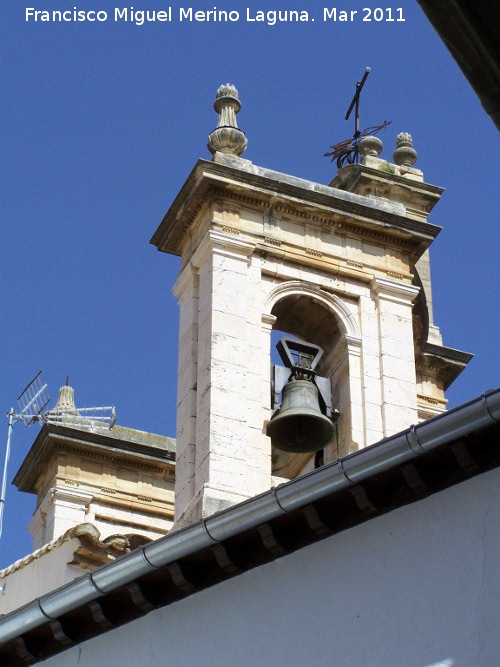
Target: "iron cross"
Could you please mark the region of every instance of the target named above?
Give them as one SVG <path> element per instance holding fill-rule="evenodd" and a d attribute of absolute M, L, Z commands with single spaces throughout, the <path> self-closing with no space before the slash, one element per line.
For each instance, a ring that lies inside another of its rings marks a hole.
<path fill-rule="evenodd" d="M 346 111 L 345 120 L 348 120 L 353 109 L 355 106 L 355 126 L 354 139 L 356 140 L 360 135 L 359 123 L 360 117 L 359 109 L 360 107 L 360 95 L 365 82 L 371 70 L 369 67 L 367 67 L 364 74 L 362 79 L 356 83 L 356 90 L 354 96 L 347 112 Z"/>

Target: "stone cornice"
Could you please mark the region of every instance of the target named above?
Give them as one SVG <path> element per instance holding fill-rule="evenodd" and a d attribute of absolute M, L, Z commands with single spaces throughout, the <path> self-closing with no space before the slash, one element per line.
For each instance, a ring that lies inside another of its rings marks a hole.
<path fill-rule="evenodd" d="M 262 320 L 262 324 L 266 326 L 267 327 L 272 328 L 276 322 L 278 318 L 274 315 L 270 313 L 262 313 L 261 320 Z"/>
<path fill-rule="evenodd" d="M 54 500 L 61 501 L 66 501 L 72 503 L 77 503 L 87 507 L 91 502 L 93 497 L 91 493 L 83 489 L 69 488 L 65 486 L 56 486 L 49 489 L 40 505 L 41 512 L 46 512 L 48 507 Z"/>
<path fill-rule="evenodd" d="M 299 205 L 287 204 L 276 204 L 274 208 L 275 213 L 289 216 L 297 221 L 319 225 L 328 232 L 337 234 L 339 236 L 350 234 L 367 240 L 385 243 L 403 248 L 411 252 L 415 247 L 415 240 L 407 236 L 400 236 L 392 234 L 386 231 L 357 224 L 343 214 L 339 220 L 339 215 L 319 215 L 308 210 L 301 210 Z M 214 188 L 208 192 L 207 197 L 212 193 L 219 197 L 223 196 L 226 200 L 242 202 L 252 207 L 265 208 L 270 204 L 265 200 L 249 197 L 230 191 L 224 191 Z M 273 245 L 281 246 L 283 241 L 267 235 L 263 242 Z M 217 224 L 222 225 L 219 221 Z"/>
<path fill-rule="evenodd" d="M 214 195 L 220 198 L 227 199 L 252 208 L 261 209 L 261 208 L 267 210 L 270 204 L 268 196 L 256 196 L 255 192 L 252 196 L 251 195 L 236 191 L 232 191 L 219 187 L 211 187 L 208 192 L 209 195 Z"/>
<path fill-rule="evenodd" d="M 39 434 L 15 476 L 13 483 L 22 491 L 30 493 L 36 493 L 37 481 L 41 479 L 49 467 L 59 454 L 73 454 L 86 459 L 98 460 L 110 463 L 114 466 L 126 464 L 137 469 L 156 471 L 175 466 L 173 452 L 151 447 L 141 446 L 137 443 L 120 441 L 101 434 L 84 431 L 74 428 L 45 424 Z"/>
<path fill-rule="evenodd" d="M 421 171 L 409 168 L 404 174 L 400 173 L 401 168 L 393 164 L 389 164 L 383 160 L 378 161 L 371 167 L 364 163 L 349 165 L 339 170 L 338 174 L 331 184 L 334 187 L 339 187 L 343 190 L 354 192 L 363 184 L 371 186 L 371 191 L 376 190 L 378 186 L 385 193 L 388 189 L 400 192 L 397 200 L 411 206 L 409 199 L 410 195 L 416 198 L 421 207 L 415 212 L 428 213 L 438 201 L 445 189 L 422 181 Z M 407 174 L 420 174 L 419 178 L 409 178 Z M 381 164 L 389 167 L 387 171 L 380 168 Z"/>
<path fill-rule="evenodd" d="M 166 467 L 174 467 L 174 461 L 161 461 L 157 462 L 151 461 L 142 461 L 134 459 L 126 459 L 115 455 L 115 453 L 103 450 L 82 449 L 77 447 L 67 446 L 63 444 L 52 451 L 54 457 L 60 454 L 69 454 L 95 461 L 96 460 L 109 463 L 113 465 L 120 463 L 121 466 L 126 465 L 130 468 L 153 472 L 163 471 Z"/>
<path fill-rule="evenodd" d="M 375 277 L 371 283 L 371 290 L 381 298 L 403 304 L 411 304 L 418 294 L 420 288 L 410 285 L 379 277 Z"/>
<path fill-rule="evenodd" d="M 427 355 L 433 356 L 437 358 L 458 364 L 464 366 L 473 358 L 473 354 L 455 349 L 427 342 L 424 345 L 422 352 Z"/>
<path fill-rule="evenodd" d="M 341 235 L 352 234 L 365 239 L 389 244 L 398 246 L 410 251 L 415 247 L 415 241 L 401 236 L 395 236 L 383 231 L 375 229 L 371 229 L 343 220 L 334 223 L 336 234 Z"/>
<path fill-rule="evenodd" d="M 443 398 L 438 398 L 419 393 L 417 393 L 417 402 L 420 406 L 424 407 L 433 406 L 438 406 L 442 409 L 445 409 L 448 401 Z"/>
<path fill-rule="evenodd" d="M 434 377 L 439 378 L 443 381 L 445 390 L 460 374 L 465 368 L 468 362 L 473 358 L 472 354 L 451 348 L 429 343 L 425 343 L 416 359 L 416 369 L 417 373 Z"/>
<path fill-rule="evenodd" d="M 191 259 L 192 266 L 198 269 L 205 264 L 210 255 L 216 254 L 240 258 L 248 258 L 254 252 L 256 245 L 255 243 L 238 238 L 233 235 L 216 230 L 210 230 L 204 238 L 195 252 Z"/>
<path fill-rule="evenodd" d="M 364 229 L 371 229 L 373 233 L 383 233 L 390 239 L 404 239 L 415 247 L 415 254 L 420 254 L 432 241 L 441 229 L 426 222 L 417 221 L 406 217 L 405 208 L 400 204 L 354 194 L 263 168 L 241 161 L 237 163 L 229 161 L 225 164 L 199 160 L 192 171 L 152 238 L 150 242 L 161 251 L 176 254 L 182 254 L 183 241 L 189 229 L 209 198 L 225 196 L 251 207 L 266 208 L 272 203 L 276 206 L 290 207 L 301 219 L 330 226 L 325 220 L 338 221 L 340 215 L 344 223 L 355 224 Z M 313 219 L 315 214 L 310 213 L 311 205 L 317 211 L 324 211 L 325 224 Z"/>

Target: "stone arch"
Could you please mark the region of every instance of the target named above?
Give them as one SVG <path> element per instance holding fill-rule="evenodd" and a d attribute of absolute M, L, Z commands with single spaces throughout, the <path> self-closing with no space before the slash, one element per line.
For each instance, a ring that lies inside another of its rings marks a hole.
<path fill-rule="evenodd" d="M 285 297 L 294 296 L 302 296 L 307 297 L 320 303 L 337 317 L 343 335 L 356 339 L 360 339 L 360 332 L 356 320 L 348 308 L 339 297 L 331 293 L 325 291 L 314 284 L 298 281 L 288 281 L 275 286 L 268 294 L 265 305 L 267 312 L 271 313 L 276 304 Z"/>
<path fill-rule="evenodd" d="M 339 409 L 341 414 L 339 421 L 337 442 L 329 446 L 325 452 L 325 462 L 333 460 L 358 448 L 360 443 L 353 436 L 353 421 L 358 422 L 362 421 L 362 414 L 357 414 L 361 408 L 361 374 L 360 369 L 361 339 L 359 327 L 355 316 L 344 302 L 336 295 L 325 291 L 313 284 L 297 280 L 285 282 L 275 286 L 269 291 L 265 303 L 268 321 L 273 327 L 294 335 L 303 340 L 320 345 L 324 350 L 325 354 L 318 370 L 319 374 L 331 378 L 333 405 Z M 297 469 L 296 461 L 291 460 L 285 467 Z"/>

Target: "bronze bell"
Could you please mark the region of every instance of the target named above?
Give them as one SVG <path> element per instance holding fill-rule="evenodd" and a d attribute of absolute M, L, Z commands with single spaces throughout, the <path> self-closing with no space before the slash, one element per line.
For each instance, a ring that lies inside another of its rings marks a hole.
<path fill-rule="evenodd" d="M 281 406 L 273 415 L 267 426 L 266 433 L 271 439 L 272 445 L 281 450 L 296 453 L 310 452 L 319 450 L 326 446 L 332 439 L 334 435 L 334 427 L 332 421 L 321 412 L 318 395 L 318 388 L 311 380 L 292 380 L 284 386 Z"/>

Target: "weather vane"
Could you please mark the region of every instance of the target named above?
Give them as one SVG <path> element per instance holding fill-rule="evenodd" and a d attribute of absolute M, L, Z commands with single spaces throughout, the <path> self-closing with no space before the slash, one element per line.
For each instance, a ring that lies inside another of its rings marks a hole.
<path fill-rule="evenodd" d="M 353 109 L 355 109 L 354 128 L 354 133 L 352 139 L 348 139 L 330 147 L 334 150 L 323 155 L 330 157 L 332 161 L 337 160 L 337 167 L 340 168 L 349 164 L 360 162 L 359 142 L 363 137 L 376 134 L 381 130 L 386 128 L 392 121 L 385 121 L 380 125 L 368 128 L 361 132 L 359 128 L 360 116 L 360 95 L 367 78 L 371 70 L 368 66 L 361 80 L 356 83 L 355 93 L 345 116 L 345 120 L 348 120 Z"/>

